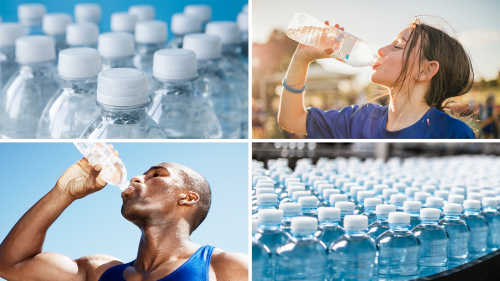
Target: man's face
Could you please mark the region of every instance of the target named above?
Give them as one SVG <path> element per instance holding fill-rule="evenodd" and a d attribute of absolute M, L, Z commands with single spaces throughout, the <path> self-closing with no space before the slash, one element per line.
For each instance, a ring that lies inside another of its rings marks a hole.
<path fill-rule="evenodd" d="M 182 193 L 182 187 L 184 183 L 183 171 L 177 168 L 178 164 L 165 162 L 156 165 L 152 167 L 142 175 L 136 176 L 132 179 L 129 188 L 123 191 L 121 195 L 123 200 L 122 211 L 122 215 L 128 220 L 139 226 L 142 221 L 159 219 L 160 220 L 165 220 L 169 214 L 173 213 Z"/>

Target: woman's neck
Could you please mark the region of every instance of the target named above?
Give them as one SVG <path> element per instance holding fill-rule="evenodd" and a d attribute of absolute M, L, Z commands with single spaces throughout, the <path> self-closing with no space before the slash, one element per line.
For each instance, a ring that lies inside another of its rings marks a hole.
<path fill-rule="evenodd" d="M 410 95 L 408 92 L 408 88 L 404 85 L 401 90 L 397 87 L 389 90 L 390 96 L 390 101 L 388 113 L 388 117 L 386 125 L 386 129 L 389 131 L 397 131 L 408 127 L 419 121 L 427 112 L 431 107 L 425 102 L 425 97 L 428 87 L 425 86 L 418 83 L 413 88 Z"/>

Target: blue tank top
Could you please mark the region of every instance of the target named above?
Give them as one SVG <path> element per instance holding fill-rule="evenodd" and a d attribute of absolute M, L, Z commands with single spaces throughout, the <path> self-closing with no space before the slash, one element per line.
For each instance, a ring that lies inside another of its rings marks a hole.
<path fill-rule="evenodd" d="M 158 280 L 159 281 L 209 281 L 209 266 L 211 257 L 214 247 L 206 245 L 199 248 L 187 261 L 174 271 L 167 276 Z M 100 278 L 99 281 L 126 281 L 123 277 L 123 272 L 127 267 L 135 262 L 135 259 L 133 262 L 112 267 L 105 271 Z"/>

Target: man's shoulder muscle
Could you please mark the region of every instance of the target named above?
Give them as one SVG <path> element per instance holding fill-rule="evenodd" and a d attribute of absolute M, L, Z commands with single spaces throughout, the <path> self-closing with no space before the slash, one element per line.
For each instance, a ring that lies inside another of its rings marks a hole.
<path fill-rule="evenodd" d="M 212 254 L 211 263 L 217 277 L 217 281 L 234 280 L 248 280 L 248 273 L 249 263 L 248 255 L 240 253 L 229 252 L 225 252 L 221 249 L 215 248 Z"/>
<path fill-rule="evenodd" d="M 91 255 L 85 256 L 76 260 L 78 267 L 86 273 L 86 281 L 98 281 L 102 274 L 108 269 L 114 266 L 120 265 L 124 263 L 120 260 L 112 256 L 101 254 L 97 254 L 95 255 Z"/>

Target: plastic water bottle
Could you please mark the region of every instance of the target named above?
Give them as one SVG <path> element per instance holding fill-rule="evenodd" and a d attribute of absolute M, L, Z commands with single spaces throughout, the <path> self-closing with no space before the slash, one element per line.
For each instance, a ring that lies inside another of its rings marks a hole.
<path fill-rule="evenodd" d="M 328 249 L 334 241 L 345 233 L 344 229 L 339 226 L 340 218 L 340 209 L 332 207 L 323 207 L 318 209 L 319 228 L 315 235 L 315 236 L 327 246 Z"/>
<path fill-rule="evenodd" d="M 329 198 L 330 205 L 328 206 L 333 207 L 335 207 L 335 204 L 338 202 L 348 202 L 348 196 L 345 194 L 331 194 Z"/>
<path fill-rule="evenodd" d="M 414 201 L 414 195 L 415 193 L 420 191 L 420 189 L 415 187 L 407 187 L 405 190 L 405 194 L 407 197 L 407 201 Z"/>
<path fill-rule="evenodd" d="M 407 199 L 407 196 L 402 194 L 393 194 L 390 196 L 389 203 L 396 206 L 396 211 L 399 212 L 403 212 L 403 206 Z"/>
<path fill-rule="evenodd" d="M 101 108 L 101 112 L 89 124 L 80 137 L 82 139 L 162 139 L 166 137 L 155 121 L 146 113 L 145 109 L 149 102 L 146 73 L 140 70 L 127 68 L 116 68 L 106 70 L 101 72 L 98 77 L 97 100 L 97 105 Z"/>
<path fill-rule="evenodd" d="M 460 204 L 452 203 L 447 203 L 444 207 L 444 218 L 438 222 L 439 224 L 444 227 L 450 238 L 450 246 L 448 254 L 448 269 L 450 269 L 461 265 L 467 263 L 468 259 L 468 248 L 470 235 L 470 231 L 465 222 L 465 221 L 460 218 L 462 213 L 462 207 Z"/>
<path fill-rule="evenodd" d="M 420 277 L 423 277 L 431 275 L 447 270 L 448 264 L 448 255 L 450 244 L 450 237 L 443 227 L 438 224 L 441 211 L 434 208 L 425 208 L 420 211 L 421 224 L 414 228 L 412 231 L 421 243 L 420 272 Z"/>
<path fill-rule="evenodd" d="M 394 205 L 386 204 L 381 204 L 376 206 L 376 214 L 377 220 L 369 225 L 367 234 L 375 240 L 377 239 L 379 235 L 388 230 L 389 230 L 388 217 L 389 213 L 392 212 L 396 212 L 396 208 Z"/>
<path fill-rule="evenodd" d="M 488 224 L 484 217 L 480 215 L 481 202 L 477 200 L 465 200 L 463 205 L 465 212 L 462 218 L 466 223 L 470 230 L 469 249 L 469 261 L 473 260 L 486 255 L 487 239 L 489 228 Z"/>
<path fill-rule="evenodd" d="M 37 132 L 37 138 L 44 139 L 77 139 L 82 133 L 90 122 L 99 112 L 99 108 L 96 104 L 97 90 L 97 76 L 101 69 L 101 62 L 99 54 L 96 49 L 88 48 L 71 48 L 60 52 L 58 65 L 59 75 L 63 81 L 63 85 L 52 97 L 45 108 L 41 116 Z"/>
<path fill-rule="evenodd" d="M 123 32 L 107 32 L 99 35 L 98 40 L 98 49 L 100 54 L 102 58 L 102 67 L 103 71 L 108 69 L 115 68 L 133 68 L 134 46 L 134 40 L 132 34 Z"/>
<path fill-rule="evenodd" d="M 13 74 L 18 70 L 19 66 L 15 59 L 15 40 L 20 37 L 24 35 L 23 27 L 19 24 L 15 23 L 0 23 L 0 93 L 4 86 Z"/>
<path fill-rule="evenodd" d="M 59 52 L 69 47 L 66 41 L 66 36 L 67 26 L 72 22 L 72 18 L 70 14 L 64 13 L 48 13 L 43 16 L 43 31 L 46 35 L 50 36 L 54 39 L 55 43 L 56 53 L 56 58 L 58 58 Z"/>
<path fill-rule="evenodd" d="M 373 280 L 375 271 L 375 260 L 377 251 L 375 241 L 365 232 L 368 225 L 368 217 L 360 215 L 349 215 L 345 217 L 344 228 L 346 233 L 335 241 L 330 248 L 329 257 L 333 275 L 331 279 L 338 280 Z"/>
<path fill-rule="evenodd" d="M 135 68 L 145 71 L 148 75 L 148 83 L 150 92 L 157 84 L 153 78 L 153 63 L 154 53 L 159 50 L 162 49 L 167 39 L 167 25 L 165 22 L 157 20 L 156 21 L 150 20 L 138 22 L 135 27 L 136 54 L 133 60 Z"/>
<path fill-rule="evenodd" d="M 403 204 L 403 210 L 404 212 L 409 214 L 410 216 L 410 225 L 409 227 L 411 231 L 413 229 L 420 224 L 420 211 L 422 208 L 422 203 L 418 201 L 405 201 Z"/>
<path fill-rule="evenodd" d="M 357 196 L 357 202 L 358 202 L 355 208 L 354 214 L 363 214 L 364 212 L 364 201 L 369 198 L 374 198 L 374 192 L 372 191 L 360 190 L 362 191 L 358 191 Z M 365 187 L 362 188 L 366 189 Z"/>
<path fill-rule="evenodd" d="M 308 216 L 317 218 L 318 216 L 317 206 L 319 202 L 319 200 L 314 196 L 304 196 L 306 197 L 302 197 L 298 198 L 298 203 L 300 204 L 301 208 L 301 215 L 304 216 Z"/>
<path fill-rule="evenodd" d="M 323 197 L 323 201 L 318 205 L 318 209 L 320 207 L 329 207 L 330 205 L 330 199 L 329 201 L 330 196 L 336 194 L 340 194 L 340 190 L 334 189 L 323 189 L 322 191 Z"/>
<path fill-rule="evenodd" d="M 190 15 L 186 15 L 185 13 L 176 13 L 172 15 L 171 22 L 171 31 L 175 36 L 166 44 L 166 48 L 183 48 L 183 44 L 184 36 L 188 34 L 202 32 L 202 22 L 198 17 Z"/>
<path fill-rule="evenodd" d="M 237 24 L 235 22 L 225 21 L 215 21 L 207 24 L 206 29 L 206 34 L 217 35 L 221 40 L 222 57 L 219 61 L 219 65 L 228 78 L 232 90 L 239 95 L 241 106 L 241 138 L 245 139 L 248 138 L 248 96 L 249 92 L 248 71 L 248 66 L 243 63 L 240 55 L 236 52 L 239 41 L 239 32 Z"/>
<path fill-rule="evenodd" d="M 376 221 L 376 206 L 382 204 L 382 200 L 379 198 L 366 198 L 364 201 L 364 211 L 362 214 L 368 217 L 368 221 L 369 225 Z"/>
<path fill-rule="evenodd" d="M 448 198 L 448 203 L 456 203 L 462 205 L 465 199 L 466 198 L 462 195 L 458 194 L 450 194 Z M 462 209 L 462 213 L 463 215 L 463 211 Z"/>
<path fill-rule="evenodd" d="M 16 60 L 20 65 L 19 70 L 14 73 L 8 82 L 4 87 L 0 96 L 0 137 L 10 139 L 19 139 L 24 138 L 35 139 L 39 120 L 43 110 L 54 93 L 59 89 L 61 82 L 56 76 L 56 72 L 54 64 L 55 58 L 55 51 L 53 39 L 47 36 L 36 35 L 19 37 L 16 41 Z"/>
<path fill-rule="evenodd" d="M 100 164 L 102 167 L 100 174 L 103 180 L 112 185 L 119 186 L 122 191 L 129 187 L 130 183 L 127 179 L 127 171 L 121 159 L 116 156 L 106 143 L 100 142 L 74 142 L 75 146 L 88 161 L 92 165 Z"/>
<path fill-rule="evenodd" d="M 355 205 L 355 206 L 359 205 L 358 198 L 357 199 L 358 192 L 362 191 L 366 191 L 365 187 L 354 185 L 356 186 L 351 186 L 349 192 L 349 201 L 354 203 Z"/>
<path fill-rule="evenodd" d="M 486 249 L 488 253 L 494 252 L 500 248 L 500 214 L 497 209 L 498 207 L 498 199 L 489 197 L 487 198 L 483 198 L 482 202 L 483 208 L 481 215 L 485 218 L 488 223 L 489 229 L 487 239 L 487 249 Z"/>
<path fill-rule="evenodd" d="M 190 5 L 186 5 L 183 10 L 184 14 L 198 18 L 202 25 L 202 30 L 200 31 L 204 32 L 205 30 L 205 24 L 212 20 L 212 9 L 209 5 L 197 4 L 192 4 Z"/>
<path fill-rule="evenodd" d="M 415 192 L 414 197 L 414 201 L 418 201 L 422 203 L 422 206 L 423 208 L 426 207 L 426 202 L 427 198 L 431 196 L 429 193 L 425 192 Z"/>
<path fill-rule="evenodd" d="M 267 268 L 272 266 L 271 263 L 271 255 L 269 250 L 267 246 L 260 242 L 255 239 L 255 236 L 258 232 L 258 222 L 255 218 L 252 221 L 252 281 L 270 280 L 270 276 L 266 276 L 265 272 Z"/>
<path fill-rule="evenodd" d="M 384 203 L 387 204 L 393 204 L 390 201 L 391 195 L 395 195 L 399 193 L 398 190 L 394 189 L 393 189 L 387 188 L 389 189 L 384 189 L 382 192 L 382 198 Z"/>
<path fill-rule="evenodd" d="M 182 49 L 165 49 L 157 51 L 154 55 L 154 60 L 153 75 L 157 81 L 158 86 L 152 90 L 152 104 L 149 114 L 156 121 L 166 134 L 167 138 L 212 139 L 221 138 L 222 134 L 221 126 L 213 109 L 209 103 L 194 86 L 194 81 L 198 78 L 196 63 L 196 57 L 193 51 Z"/>
<path fill-rule="evenodd" d="M 102 11 L 101 7 L 99 4 L 95 3 L 80 3 L 75 5 L 74 12 L 75 18 L 75 22 L 80 23 L 93 23 L 97 25 L 101 24 Z"/>
<path fill-rule="evenodd" d="M 426 200 L 426 207 L 428 208 L 432 208 L 439 209 L 441 213 L 440 218 L 442 218 L 444 217 L 443 213 L 444 201 L 442 198 L 436 197 L 428 197 Z"/>
<path fill-rule="evenodd" d="M 221 56 L 221 51 L 220 39 L 216 36 L 204 34 L 191 34 L 185 36 L 183 48 L 196 52 L 198 72 L 199 77 L 195 82 L 195 87 L 212 105 L 220 123 L 223 133 L 223 138 L 232 139 L 240 138 L 242 111 L 240 95 L 230 87 L 228 78 L 223 71 L 218 65 L 218 61 Z"/>
<path fill-rule="evenodd" d="M 268 194 L 266 193 L 262 194 L 258 194 L 257 197 L 257 208 L 251 217 L 257 219 L 258 217 L 258 213 L 260 210 L 267 209 L 276 209 L 278 208 L 278 204 L 277 195 L 275 194 Z"/>
<path fill-rule="evenodd" d="M 447 190 L 436 190 L 435 193 L 435 197 L 442 198 L 443 200 L 443 204 L 444 204 L 448 203 L 448 199 L 450 192 Z"/>
<path fill-rule="evenodd" d="M 42 24 L 42 20 L 43 16 L 46 12 L 46 6 L 42 4 L 36 3 L 28 3 L 26 4 L 22 4 L 18 5 L 17 10 L 17 15 L 19 23 L 24 27 L 24 35 L 43 35 Z"/>
<path fill-rule="evenodd" d="M 310 281 L 325 281 L 325 272 L 327 268 L 327 249 L 325 245 L 314 236 L 318 226 L 317 219 L 310 217 L 296 217 L 292 219 L 292 227 L 291 232 L 294 239 L 290 240 L 288 243 L 278 248 L 276 252 L 276 258 L 275 281 L 289 281 L 293 280 Z"/>
<path fill-rule="evenodd" d="M 292 194 L 292 202 L 298 203 L 299 198 L 303 197 L 307 197 L 311 196 L 311 191 L 307 190 L 309 191 L 294 191 Z"/>
<path fill-rule="evenodd" d="M 135 30 L 135 26 L 137 22 L 137 16 L 129 13 L 127 12 L 116 12 L 111 14 L 110 27 L 111 31 L 114 32 L 126 32 L 132 34 L 134 34 Z"/>
<path fill-rule="evenodd" d="M 131 5 L 128 10 L 129 13 L 136 16 L 138 22 L 143 21 L 147 21 L 154 20 L 156 15 L 155 7 L 151 5 L 141 4 L 143 5 Z"/>
<path fill-rule="evenodd" d="M 330 57 L 354 67 L 373 66 L 378 57 L 374 54 L 368 45 L 362 40 L 336 27 L 326 25 L 322 22 L 309 15 L 302 12 L 298 12 L 293 17 L 287 29 L 287 36 L 293 40 L 312 47 L 323 50 L 332 47 L 334 51 Z"/>
<path fill-rule="evenodd" d="M 291 222 L 294 217 L 300 216 L 301 210 L 301 206 L 299 203 L 287 202 L 285 203 L 280 203 L 279 208 L 283 213 L 283 218 L 282 222 L 281 227 L 285 232 L 290 233 L 291 233 Z"/>
<path fill-rule="evenodd" d="M 376 198 L 379 198 L 383 200 L 383 190 L 390 188 L 385 184 L 376 184 L 373 186 L 373 190 Z"/>
<path fill-rule="evenodd" d="M 377 274 L 378 280 L 410 280 L 417 279 L 419 275 L 419 266 L 421 246 L 420 242 L 414 234 L 409 230 L 410 216 L 408 213 L 400 212 L 391 212 L 388 218 L 390 229 L 382 234 L 376 239 L 376 243 L 378 252 L 377 261 Z"/>
<path fill-rule="evenodd" d="M 344 218 L 348 215 L 353 215 L 355 207 L 354 203 L 350 202 L 346 202 L 340 201 L 342 202 L 336 202 L 334 207 L 340 209 L 340 213 L 341 217 L 339 225 L 342 227 L 344 227 Z"/>
<path fill-rule="evenodd" d="M 81 23 L 69 24 L 66 31 L 66 37 L 67 43 L 70 48 L 82 47 L 97 48 L 98 39 L 99 33 L 99 27 L 94 23 L 86 22 Z"/>
<path fill-rule="evenodd" d="M 249 39 L 248 30 L 249 23 L 248 12 L 243 11 L 237 14 L 237 22 L 240 33 L 239 42 L 239 47 L 236 51 L 241 55 L 243 63 L 247 66 L 248 66 L 248 48 Z"/>

